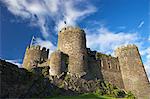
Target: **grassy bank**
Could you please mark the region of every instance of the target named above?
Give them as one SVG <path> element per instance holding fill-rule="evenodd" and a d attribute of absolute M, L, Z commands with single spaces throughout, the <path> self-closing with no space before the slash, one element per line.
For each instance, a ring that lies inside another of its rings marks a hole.
<path fill-rule="evenodd" d="M 100 96 L 96 94 L 82 94 L 84 95 L 74 96 L 60 96 L 49 98 L 47 99 L 127 99 L 125 98 L 116 98 L 105 96 Z"/>

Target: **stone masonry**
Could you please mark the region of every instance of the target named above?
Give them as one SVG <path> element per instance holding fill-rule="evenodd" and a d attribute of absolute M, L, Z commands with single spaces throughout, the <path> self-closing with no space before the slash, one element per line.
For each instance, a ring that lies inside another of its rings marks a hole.
<path fill-rule="evenodd" d="M 58 34 L 58 50 L 59 50 L 68 55 L 69 57 L 69 59 L 68 72 L 72 74 L 77 74 L 81 75 L 87 72 L 87 63 L 86 59 L 87 55 L 86 46 L 86 41 L 85 34 L 84 30 L 80 29 L 81 28 L 68 27 L 64 27 Z"/>
<path fill-rule="evenodd" d="M 115 53 L 118 58 L 120 66 L 122 77 L 124 84 L 124 86 L 126 90 L 130 90 L 138 96 L 139 95 L 144 95 L 142 94 L 146 92 L 145 91 L 150 94 L 150 87 L 147 75 L 146 74 L 143 63 L 142 62 L 141 57 L 138 50 L 137 46 L 133 45 L 129 45 L 121 47 L 117 49 L 116 49 Z"/>
<path fill-rule="evenodd" d="M 47 58 L 48 60 L 49 49 L 44 48 L 40 49 L 42 48 L 39 46 L 28 46 L 26 49 L 26 53 L 25 54 L 23 63 L 23 67 L 27 69 L 31 69 L 31 68 L 35 67 L 40 63 L 46 62 Z"/>

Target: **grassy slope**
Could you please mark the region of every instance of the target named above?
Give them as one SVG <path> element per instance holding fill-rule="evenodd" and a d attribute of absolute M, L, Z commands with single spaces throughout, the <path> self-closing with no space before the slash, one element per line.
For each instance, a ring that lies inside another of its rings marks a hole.
<path fill-rule="evenodd" d="M 50 98 L 48 99 L 126 99 L 124 98 L 116 98 L 104 96 L 100 96 L 95 94 L 82 94 L 84 95 L 74 96 L 61 96 Z"/>

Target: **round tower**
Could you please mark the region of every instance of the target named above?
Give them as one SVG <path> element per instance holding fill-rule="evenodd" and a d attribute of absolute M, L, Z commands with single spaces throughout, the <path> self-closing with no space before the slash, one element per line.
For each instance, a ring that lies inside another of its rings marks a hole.
<path fill-rule="evenodd" d="M 59 75 L 63 72 L 64 72 L 65 68 L 66 70 L 65 66 L 66 67 L 64 62 L 63 59 L 63 53 L 60 51 L 57 50 L 55 51 L 52 53 L 51 52 L 50 61 L 50 72 L 49 70 L 50 74 L 50 75 L 54 76 Z"/>
<path fill-rule="evenodd" d="M 27 69 L 30 69 L 38 66 L 39 63 L 45 62 L 48 58 L 49 50 L 45 50 L 47 49 L 45 48 L 40 49 L 42 48 L 38 45 L 34 46 L 33 44 L 32 46 L 28 46 L 26 49 L 26 50 L 23 62 L 23 67 Z"/>
<path fill-rule="evenodd" d="M 136 45 L 129 45 L 121 47 L 120 47 L 115 50 L 115 54 L 118 58 L 120 66 L 121 71 L 124 84 L 125 89 L 128 91 L 132 91 L 136 96 L 140 96 L 143 95 L 143 92 L 146 91 L 149 93 L 150 91 L 149 86 L 148 88 L 149 84 L 148 78 L 145 71 L 144 66 L 142 62 L 141 57 L 139 53 L 138 49 Z"/>
<path fill-rule="evenodd" d="M 68 26 L 70 27 L 64 27 L 58 34 L 58 50 L 59 50 L 68 55 L 69 57 L 69 59 L 68 72 L 72 74 L 77 74 L 81 75 L 86 73 L 87 71 L 87 60 L 86 62 L 87 57 L 86 44 L 86 39 L 84 30 L 83 30 L 79 28 Z"/>

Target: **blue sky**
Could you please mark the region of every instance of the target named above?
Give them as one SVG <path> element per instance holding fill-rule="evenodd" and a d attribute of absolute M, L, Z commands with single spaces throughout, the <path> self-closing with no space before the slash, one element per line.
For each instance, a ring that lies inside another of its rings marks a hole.
<path fill-rule="evenodd" d="M 56 49 L 57 43 L 57 34 L 60 29 L 65 26 L 64 25 L 63 21 L 67 21 L 67 25 L 78 26 L 82 28 L 86 31 L 87 41 L 87 46 L 94 50 L 108 54 L 113 54 L 113 50 L 117 47 L 121 45 L 132 44 L 136 44 L 139 48 L 148 76 L 150 77 L 150 24 L 149 26 L 150 20 L 150 0 L 4 0 L 0 2 L 0 7 L 1 11 L 0 16 L 0 34 L 1 36 L 0 57 L 9 61 L 21 64 L 24 56 L 25 50 L 30 43 L 32 36 L 34 36 L 37 38 L 36 43 L 42 46 L 49 48 L 51 52 Z"/>

